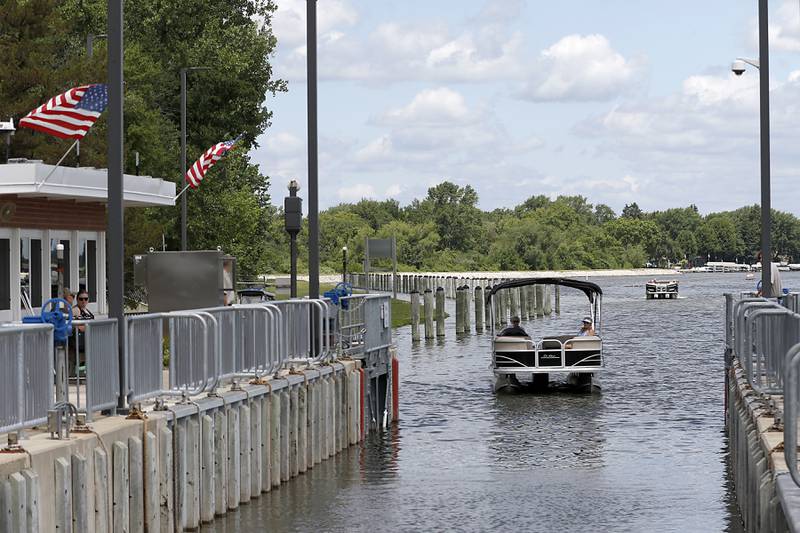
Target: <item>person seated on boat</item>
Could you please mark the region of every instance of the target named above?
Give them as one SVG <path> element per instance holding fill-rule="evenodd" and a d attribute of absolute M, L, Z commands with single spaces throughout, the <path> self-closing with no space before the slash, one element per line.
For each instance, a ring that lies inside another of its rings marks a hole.
<path fill-rule="evenodd" d="M 596 334 L 592 324 L 592 320 L 589 316 L 583 317 L 581 328 L 576 336 L 582 337 L 580 336 L 595 336 Z"/>
<path fill-rule="evenodd" d="M 503 336 L 522 337 L 530 338 L 526 331 L 520 326 L 520 318 L 517 316 L 513 316 L 511 319 L 511 327 L 506 328 L 499 333 L 499 336 Z"/>

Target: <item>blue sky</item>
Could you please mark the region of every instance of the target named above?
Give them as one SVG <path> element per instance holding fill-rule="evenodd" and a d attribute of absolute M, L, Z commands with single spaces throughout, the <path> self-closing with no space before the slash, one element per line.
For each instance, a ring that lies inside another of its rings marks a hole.
<path fill-rule="evenodd" d="M 320 191 L 322 208 L 363 198 L 394 198 L 405 204 L 445 178 L 478 190 L 481 208 L 512 207 L 532 195 L 584 194 L 593 203 L 606 203 L 617 211 L 634 200 L 647 210 L 695 204 L 705 213 L 758 202 L 758 91 L 756 70 L 735 78 L 728 69 L 735 56 L 757 57 L 756 24 L 757 2 L 690 1 L 570 0 L 549 3 L 520 0 L 372 0 L 319 0 Z M 290 178 L 306 183 L 305 0 L 279 0 L 274 25 L 279 44 L 273 63 L 276 75 L 289 81 L 289 92 L 266 100 L 275 118 L 251 156 L 273 180 L 272 197 L 279 204 Z M 770 24 L 773 137 L 773 206 L 800 214 L 797 179 L 800 170 L 797 128 L 800 118 L 800 2 L 772 0 Z"/>

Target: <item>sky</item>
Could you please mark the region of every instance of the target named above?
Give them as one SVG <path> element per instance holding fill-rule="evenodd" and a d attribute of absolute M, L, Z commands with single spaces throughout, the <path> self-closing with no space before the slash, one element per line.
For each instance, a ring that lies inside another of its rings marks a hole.
<path fill-rule="evenodd" d="M 477 189 L 480 208 L 513 207 L 532 195 L 582 194 L 593 204 L 605 203 L 619 213 L 626 203 L 637 202 L 645 211 L 696 204 L 703 214 L 760 202 L 758 71 L 752 67 L 739 78 L 729 71 L 735 57 L 757 58 L 757 1 L 698 0 L 562 0 L 558 2 L 518 0 L 318 0 L 319 181 L 321 209 L 363 198 L 398 200 L 402 205 L 424 196 L 429 187 L 445 180 Z M 299 180 L 303 198 L 307 192 L 305 0 L 276 0 L 278 8 L 272 24 L 279 43 L 272 61 L 275 76 L 288 80 L 288 92 L 268 97 L 266 105 L 274 114 L 271 124 L 250 155 L 272 182 L 272 200 L 280 205 L 289 179 Z M 772 0 L 770 8 L 770 90 L 772 133 L 772 206 L 800 215 L 800 134 L 800 1 Z"/>

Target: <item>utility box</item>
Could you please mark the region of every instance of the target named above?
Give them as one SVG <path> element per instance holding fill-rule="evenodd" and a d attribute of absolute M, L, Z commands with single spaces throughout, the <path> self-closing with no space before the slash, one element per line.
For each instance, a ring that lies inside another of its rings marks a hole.
<path fill-rule="evenodd" d="M 235 296 L 235 258 L 215 249 L 215 251 L 176 251 L 156 252 L 134 257 L 134 275 L 136 284 L 145 286 L 147 292 L 149 312 L 160 312 L 225 306 L 233 304 Z"/>

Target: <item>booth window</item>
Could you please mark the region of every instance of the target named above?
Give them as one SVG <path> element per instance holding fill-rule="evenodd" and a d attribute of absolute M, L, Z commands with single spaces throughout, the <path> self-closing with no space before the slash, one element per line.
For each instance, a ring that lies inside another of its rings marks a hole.
<path fill-rule="evenodd" d="M 31 300 L 33 307 L 39 307 L 42 303 L 42 243 L 41 239 L 30 239 L 30 280 Z"/>
<path fill-rule="evenodd" d="M 65 240 L 51 239 L 50 245 L 51 251 L 51 298 L 63 297 L 58 290 L 58 259 L 56 246 L 59 242 L 64 245 L 63 274 L 63 279 L 64 287 L 68 287 L 75 292 L 74 287 L 69 287 L 70 279 L 70 240 Z"/>
<path fill-rule="evenodd" d="M 86 290 L 89 294 L 90 302 L 96 302 L 96 281 L 97 277 L 96 266 L 96 240 L 90 240 L 82 239 L 79 244 L 79 290 Z"/>
<path fill-rule="evenodd" d="M 10 262 L 11 258 L 10 253 L 10 239 L 4 238 L 0 240 L 0 310 L 11 310 L 11 275 Z"/>

